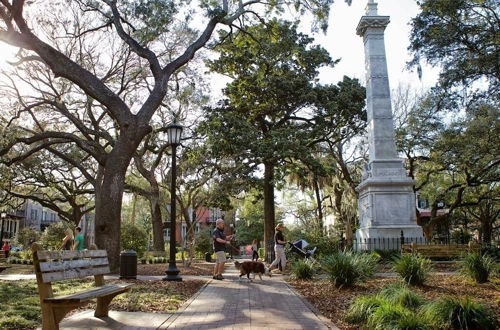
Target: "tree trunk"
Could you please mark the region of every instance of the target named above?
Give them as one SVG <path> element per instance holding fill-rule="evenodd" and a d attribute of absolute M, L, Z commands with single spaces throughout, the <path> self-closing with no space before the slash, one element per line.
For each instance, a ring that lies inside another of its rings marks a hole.
<path fill-rule="evenodd" d="M 150 203 L 152 219 L 153 241 L 153 249 L 156 251 L 165 251 L 165 245 L 163 233 L 163 224 L 162 219 L 161 208 L 159 200 L 159 191 L 153 190 L 152 195 L 150 198 Z"/>
<path fill-rule="evenodd" d="M 322 205 L 321 194 L 319 184 L 316 175 L 314 175 L 313 182 L 316 199 L 317 205 L 318 228 L 319 231 L 322 235 L 324 231 L 323 224 L 323 218 Z"/>
<path fill-rule="evenodd" d="M 95 231 L 95 237 L 98 248 L 107 250 L 110 268 L 112 272 L 119 269 L 120 240 L 121 226 L 121 215 L 122 201 L 126 172 L 135 151 L 142 138 L 147 132 L 140 134 L 135 130 L 128 127 L 128 129 L 121 129 L 121 134 L 117 141 L 113 150 L 109 153 L 102 174 L 102 183 L 98 190 L 96 186 L 96 208 Z"/>
<path fill-rule="evenodd" d="M 492 224 L 491 220 L 488 216 L 487 218 L 480 218 L 480 225 L 481 231 L 480 229 L 481 237 L 481 241 L 484 243 L 489 243 L 491 242 L 492 234 Z"/>
<path fill-rule="evenodd" d="M 266 252 L 266 261 L 271 262 L 272 257 L 274 254 L 274 231 L 275 225 L 274 190 L 274 164 L 268 163 L 264 163 L 265 170 L 264 175 L 264 188 L 263 186 L 264 194 L 264 241 Z"/>
<path fill-rule="evenodd" d="M 112 166 L 106 168 L 102 185 L 100 198 L 101 202 L 96 207 L 95 233 L 96 243 L 99 249 L 103 249 L 107 250 L 111 270 L 116 271 L 119 267 L 120 240 L 121 218 L 121 212 L 122 200 L 126 167 L 119 169 L 118 166 Z"/>

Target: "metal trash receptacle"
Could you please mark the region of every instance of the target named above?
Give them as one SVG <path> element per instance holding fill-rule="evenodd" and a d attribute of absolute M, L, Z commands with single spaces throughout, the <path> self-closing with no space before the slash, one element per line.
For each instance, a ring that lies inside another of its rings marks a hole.
<path fill-rule="evenodd" d="M 135 251 L 131 250 L 125 250 L 127 251 L 122 251 L 120 254 L 120 279 L 136 279 L 137 275 L 137 254 Z"/>
<path fill-rule="evenodd" d="M 205 258 L 206 262 L 212 262 L 211 255 L 212 254 L 208 252 L 206 253 L 205 254 Z"/>

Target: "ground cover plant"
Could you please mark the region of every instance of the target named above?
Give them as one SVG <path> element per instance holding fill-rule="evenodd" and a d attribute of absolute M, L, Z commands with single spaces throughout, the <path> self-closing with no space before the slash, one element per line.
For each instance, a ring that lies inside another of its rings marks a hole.
<path fill-rule="evenodd" d="M 487 282 L 490 275 L 494 270 L 495 266 L 498 267 L 492 258 L 488 256 L 477 253 L 473 253 L 464 257 L 464 259 L 460 262 L 461 266 L 460 270 L 462 274 L 467 276 L 473 279 L 478 283 L 483 283 Z"/>
<path fill-rule="evenodd" d="M 367 281 L 359 282 L 355 286 L 338 288 L 328 279 L 319 277 L 314 281 L 305 281 L 294 279 L 289 279 L 289 283 L 302 295 L 317 308 L 338 327 L 343 330 L 360 329 L 363 322 L 367 322 L 367 313 L 363 312 L 381 304 L 383 297 L 383 291 L 392 289 L 391 283 L 396 287 L 401 285 L 401 279 L 387 276 L 381 277 L 377 276 Z M 410 297 L 416 295 L 428 302 L 436 301 L 443 297 L 456 297 L 467 296 L 474 297 L 476 302 L 491 310 L 496 317 L 500 317 L 500 289 L 500 278 L 493 276 L 489 282 L 480 284 L 457 274 L 433 275 L 429 277 L 423 286 L 412 286 L 408 289 L 413 292 L 412 296 L 400 291 L 400 301 L 406 301 L 405 304 L 411 304 L 416 300 Z M 358 316 L 347 312 L 355 300 L 360 297 L 368 297 L 358 301 Z M 404 321 L 409 324 L 413 319 L 408 316 Z M 423 307 L 413 308 L 407 307 L 411 310 L 419 310 Z M 348 323 L 353 321 L 361 323 Z M 347 318 L 349 314 L 351 319 Z"/>
<path fill-rule="evenodd" d="M 291 264 L 291 275 L 295 278 L 305 280 L 312 279 L 313 276 L 315 272 L 314 269 L 315 266 L 313 261 L 308 260 L 304 259 L 299 259 L 292 263 Z"/>
<path fill-rule="evenodd" d="M 204 285 L 205 281 L 197 280 L 193 281 L 174 282 L 154 281 L 136 281 L 130 292 L 115 297 L 110 306 L 110 310 L 129 311 L 156 312 L 167 313 L 176 311 L 180 305 L 194 294 Z M 0 281 L 0 325 L 0 329 L 6 330 L 33 329 L 41 326 L 41 315 L 39 299 L 35 280 L 26 280 L 22 281 Z M 69 294 L 93 286 L 93 280 L 72 280 L 54 283 L 53 287 L 55 295 Z M 83 309 L 95 308 L 92 303 Z M 107 281 L 118 283 L 122 281 Z"/>
<path fill-rule="evenodd" d="M 413 254 L 405 254 L 400 257 L 396 259 L 394 263 L 393 270 L 400 275 L 403 280 L 407 283 L 411 285 L 423 285 L 431 270 L 431 262 L 429 259 Z"/>
<path fill-rule="evenodd" d="M 358 282 L 361 282 L 373 276 L 376 269 L 377 258 L 370 254 L 355 253 L 349 252 L 340 252 L 324 258 L 321 262 L 323 271 L 329 276 L 330 280 L 336 287 L 351 286 Z"/>

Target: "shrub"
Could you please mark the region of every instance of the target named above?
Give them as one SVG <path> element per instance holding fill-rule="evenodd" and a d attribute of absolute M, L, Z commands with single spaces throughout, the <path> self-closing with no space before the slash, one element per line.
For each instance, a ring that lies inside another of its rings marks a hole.
<path fill-rule="evenodd" d="M 121 227 L 121 248 L 124 250 L 134 250 L 139 258 L 142 256 L 146 249 L 148 242 L 148 235 L 146 231 L 141 227 L 131 222 L 124 222 Z"/>
<path fill-rule="evenodd" d="M 41 236 L 40 241 L 43 249 L 48 250 L 55 250 L 59 249 L 62 242 L 65 236 L 65 231 L 68 229 L 74 230 L 76 224 L 65 221 L 59 221 L 51 224 L 44 230 Z"/>
<path fill-rule="evenodd" d="M 383 304 L 387 302 L 382 298 L 378 296 L 361 296 L 354 301 L 350 306 L 347 312 L 346 321 L 350 323 L 365 323 L 371 314 L 379 307 Z"/>
<path fill-rule="evenodd" d="M 369 254 L 360 254 L 349 252 L 340 252 L 325 258 L 322 263 L 324 269 L 330 277 L 330 279 L 336 287 L 351 286 L 357 282 L 360 282 L 365 280 L 373 275 L 377 261 L 375 257 Z"/>
<path fill-rule="evenodd" d="M 411 285 L 422 285 L 425 281 L 431 269 L 430 264 L 432 263 L 429 259 L 413 254 L 406 254 L 397 259 L 394 264 L 393 270 L 400 275 L 405 282 Z"/>
<path fill-rule="evenodd" d="M 38 231 L 31 227 L 25 227 L 21 229 L 20 229 L 15 238 L 14 243 L 15 246 L 20 246 L 24 250 L 30 249 L 32 243 L 37 242 L 40 238 L 40 234 Z"/>
<path fill-rule="evenodd" d="M 313 261 L 304 259 L 300 259 L 292 264 L 291 267 L 291 273 L 293 277 L 298 279 L 307 280 L 312 278 L 314 274 L 314 266 Z"/>
<path fill-rule="evenodd" d="M 385 287 L 380 291 L 379 296 L 385 299 L 392 304 L 397 304 L 410 309 L 415 309 L 421 306 L 424 302 L 423 298 L 409 289 L 404 283 L 395 283 Z"/>
<path fill-rule="evenodd" d="M 195 251 L 203 254 L 203 255 L 208 252 L 211 253 L 213 252 L 213 244 L 212 233 L 210 228 L 206 228 L 199 231 L 195 236 Z"/>
<path fill-rule="evenodd" d="M 369 329 L 378 330 L 384 330 L 388 329 L 395 330 L 425 330 L 430 329 L 429 322 L 415 313 L 407 309 L 400 305 L 385 303 L 374 310 L 372 314 L 368 317 L 367 324 Z"/>
<path fill-rule="evenodd" d="M 461 273 L 472 278 L 478 283 L 483 283 L 487 282 L 490 274 L 494 269 L 495 263 L 493 259 L 487 256 L 483 255 L 479 253 L 473 253 L 466 256 L 461 262 Z"/>
<path fill-rule="evenodd" d="M 443 297 L 425 306 L 424 310 L 424 314 L 432 323 L 436 328 L 449 328 L 453 329 L 484 330 L 495 329 L 496 323 L 493 314 L 480 304 L 467 297 Z"/>

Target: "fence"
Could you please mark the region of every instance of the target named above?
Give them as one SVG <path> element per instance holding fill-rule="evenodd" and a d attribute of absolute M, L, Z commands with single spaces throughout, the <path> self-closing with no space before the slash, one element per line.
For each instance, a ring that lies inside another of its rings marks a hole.
<path fill-rule="evenodd" d="M 425 237 L 402 237 L 376 238 L 354 239 L 352 249 L 355 251 L 360 251 L 383 250 L 400 250 L 403 243 L 404 244 L 410 244 L 413 242 L 417 244 L 426 244 L 428 243 Z"/>

